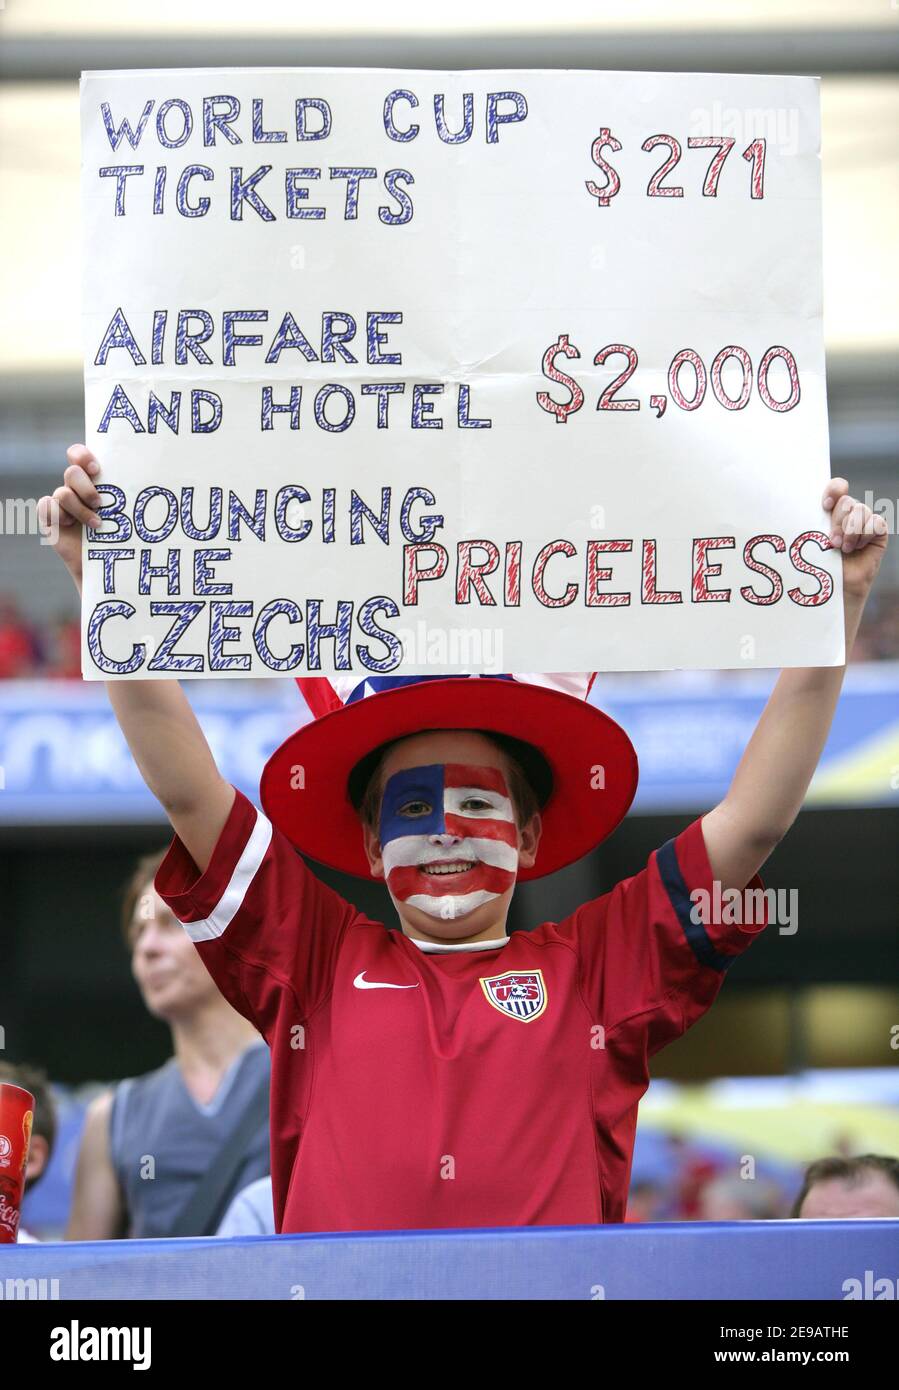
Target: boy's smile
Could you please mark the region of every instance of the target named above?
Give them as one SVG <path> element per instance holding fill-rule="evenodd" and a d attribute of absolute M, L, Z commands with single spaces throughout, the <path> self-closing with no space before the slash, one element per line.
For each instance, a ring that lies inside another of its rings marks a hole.
<path fill-rule="evenodd" d="M 401 740 L 384 761 L 378 829 L 366 832 L 366 844 L 373 873 L 384 877 L 406 934 L 421 939 L 465 943 L 502 937 L 519 866 L 534 861 L 540 822 L 519 828 L 504 755 L 490 739 L 474 731 L 435 730 Z"/>
<path fill-rule="evenodd" d="M 383 792 L 379 829 L 385 875 L 393 897 L 442 920 L 453 920 L 496 898 L 514 885 L 518 864 L 517 833 L 514 810 L 504 774 L 500 769 L 481 765 L 448 763 L 414 767 L 395 772 L 388 780 Z"/>

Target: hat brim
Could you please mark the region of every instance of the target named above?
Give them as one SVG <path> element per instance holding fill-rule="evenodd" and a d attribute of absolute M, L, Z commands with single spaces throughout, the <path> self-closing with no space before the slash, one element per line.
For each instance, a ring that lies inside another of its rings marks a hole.
<path fill-rule="evenodd" d="M 519 871 L 519 880 L 536 879 L 576 862 L 610 835 L 627 813 L 636 791 L 638 775 L 637 755 L 626 732 L 603 711 L 571 695 L 537 685 L 511 680 L 450 677 L 425 681 L 378 693 L 330 712 L 297 730 L 274 753 L 263 770 L 260 792 L 264 813 L 302 852 L 329 868 L 370 879 L 360 820 L 347 792 L 349 775 L 360 760 L 382 743 L 436 729 L 478 729 L 505 735 L 533 744 L 543 755 L 553 773 L 553 789 L 542 811 L 543 830 L 535 866 Z"/>

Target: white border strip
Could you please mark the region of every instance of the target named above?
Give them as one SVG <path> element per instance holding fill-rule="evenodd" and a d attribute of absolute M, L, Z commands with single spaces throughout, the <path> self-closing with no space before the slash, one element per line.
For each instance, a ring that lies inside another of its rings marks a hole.
<path fill-rule="evenodd" d="M 193 942 L 214 940 L 222 936 L 238 911 L 271 843 L 272 833 L 272 823 L 257 809 L 254 827 L 226 888 L 210 916 L 203 920 L 181 923 Z"/>

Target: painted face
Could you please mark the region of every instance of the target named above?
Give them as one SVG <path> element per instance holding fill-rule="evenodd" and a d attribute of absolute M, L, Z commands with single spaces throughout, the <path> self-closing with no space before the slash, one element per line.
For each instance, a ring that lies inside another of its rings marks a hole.
<path fill-rule="evenodd" d="M 507 891 L 515 882 L 518 865 L 518 839 L 513 806 L 505 777 L 498 768 L 449 763 L 402 770 L 388 779 L 382 798 L 379 831 L 386 880 L 393 897 L 443 920 L 457 919 Z"/>

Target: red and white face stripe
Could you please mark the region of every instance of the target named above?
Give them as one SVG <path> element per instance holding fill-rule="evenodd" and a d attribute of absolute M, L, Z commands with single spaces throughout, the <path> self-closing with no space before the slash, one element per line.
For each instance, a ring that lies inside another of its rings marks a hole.
<path fill-rule="evenodd" d="M 514 809 L 504 775 L 499 769 L 461 764 L 439 764 L 399 771 L 388 780 L 382 801 L 379 832 L 387 884 L 393 897 L 439 918 L 451 921 L 498 897 L 514 885 L 518 866 L 518 837 Z"/>

